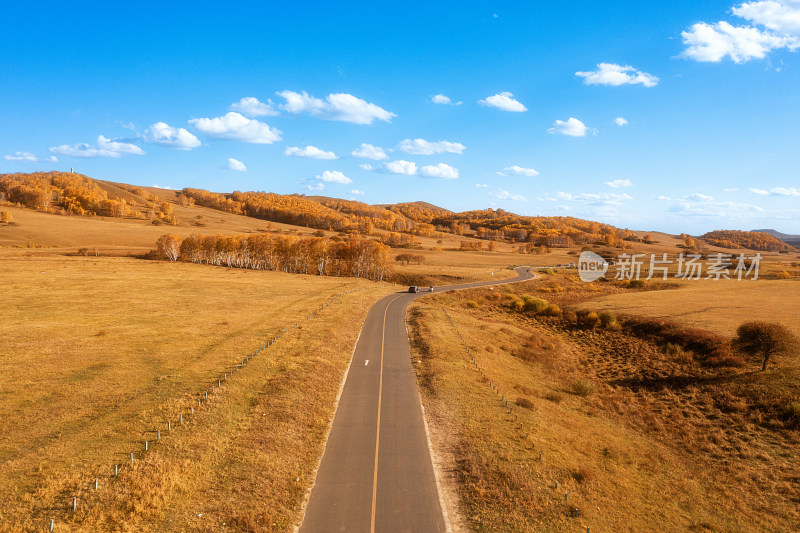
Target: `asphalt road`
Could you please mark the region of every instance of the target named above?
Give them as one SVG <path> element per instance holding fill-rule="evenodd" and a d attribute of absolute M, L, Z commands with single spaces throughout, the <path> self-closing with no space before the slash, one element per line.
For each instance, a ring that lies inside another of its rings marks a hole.
<path fill-rule="evenodd" d="M 363 532 L 414 532 L 433 533 L 446 531 L 426 434 L 415 374 L 411 362 L 405 317 L 408 304 L 415 299 L 430 293 L 424 292 L 416 294 L 406 292 L 390 295 L 379 300 L 369 312 L 356 347 L 317 475 L 300 529 L 300 533 Z M 534 278 L 528 267 L 519 267 L 517 279 L 437 287 L 434 293 L 452 290 L 497 285 Z"/>

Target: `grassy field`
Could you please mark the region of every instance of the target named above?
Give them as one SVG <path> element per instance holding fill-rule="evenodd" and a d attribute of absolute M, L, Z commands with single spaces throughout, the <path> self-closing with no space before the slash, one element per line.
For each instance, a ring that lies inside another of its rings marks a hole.
<path fill-rule="evenodd" d="M 9 207 L 16 225 L 0 226 L 0 251 L 3 321 L 0 328 L 0 414 L 6 430 L 0 438 L 0 532 L 41 531 L 55 518 L 57 531 L 289 531 L 297 523 L 304 494 L 311 484 L 343 374 L 368 307 L 380 296 L 412 284 L 429 285 L 514 277 L 509 267 L 522 264 L 545 267 L 576 262 L 581 248 L 557 249 L 546 255 L 516 254 L 519 244 L 500 243 L 496 252 L 455 251 L 468 236 L 420 237 L 421 248 L 391 251 L 423 256 L 421 264 L 392 264 L 397 285 L 140 260 L 129 257 L 152 249 L 159 235 L 276 233 L 308 236 L 317 231 L 191 206 L 175 206 L 179 226 L 155 225 L 144 219 L 62 216 Z M 800 402 L 800 367 L 791 360 L 764 374 L 740 369 L 702 367 L 688 354 L 673 353 L 624 333 L 564 327 L 558 320 L 510 312 L 508 303 L 526 292 L 567 309 L 594 309 L 673 320 L 730 336 L 742 320 L 777 320 L 800 334 L 799 270 L 794 257 L 765 254 L 763 280 L 736 282 L 649 282 L 640 290 L 617 282 L 581 283 L 574 269 L 557 269 L 530 283 L 424 298 L 411 312 L 417 366 L 432 437 L 450 494 L 456 494 L 455 530 L 500 531 L 609 531 L 628 530 L 701 531 L 788 530 L 799 521 L 798 429 L 784 419 L 785 406 Z M 223 373 L 286 326 L 315 310 L 333 295 L 361 288 L 283 337 L 205 399 L 204 394 Z M 616 253 L 680 253 L 683 239 L 653 232 L 654 244 L 637 243 Z M 484 373 L 473 365 L 441 306 L 447 307 Z M 176 192 L 148 189 L 168 202 Z M 78 496 L 78 511 L 69 511 L 73 496 Z M 785 270 L 792 280 L 772 279 Z"/>
<path fill-rule="evenodd" d="M 795 280 L 760 280 L 740 282 L 733 280 L 707 281 L 698 283 L 691 281 L 681 282 L 678 290 L 619 293 L 600 297 L 587 303 L 587 307 L 599 310 L 608 309 L 618 312 L 673 320 L 726 335 L 731 337 L 740 323 L 749 320 L 762 320 L 780 322 L 800 336 L 800 283 Z"/>
<path fill-rule="evenodd" d="M 154 225 L 148 220 L 132 218 L 91 217 L 69 216 L 40 212 L 28 209 L 5 206 L 2 208 L 11 212 L 16 225 L 0 227 L 0 248 L 24 248 L 29 247 L 58 248 L 62 251 L 74 251 L 81 247 L 89 247 L 93 253 L 96 246 L 101 253 L 142 253 L 153 248 L 158 237 L 168 232 L 185 237 L 192 234 L 220 234 L 230 235 L 272 231 L 280 233 L 290 233 L 307 237 L 315 230 L 231 214 L 200 207 L 174 207 L 177 216 L 186 221 L 177 226 L 167 225 Z M 200 222 L 202 226 L 193 225 L 192 222 Z"/>
<path fill-rule="evenodd" d="M 779 368 L 763 373 L 745 369 L 706 369 L 623 332 L 564 328 L 556 318 L 539 318 L 509 310 L 509 294 L 568 298 L 565 293 L 540 291 L 556 282 L 545 279 L 491 291 L 478 290 L 420 300 L 410 312 L 416 364 L 426 412 L 440 463 L 446 465 L 445 484 L 460 496 L 459 513 L 467 528 L 477 531 L 585 531 L 588 525 L 594 531 L 791 531 L 799 521 L 800 498 L 798 457 L 799 427 L 781 419 L 784 406 L 800 399 L 800 363 L 784 360 Z M 442 308 L 451 315 L 481 369 L 475 367 Z M 630 297 L 649 296 L 651 292 L 637 292 Z M 588 296 L 571 297 L 574 303 Z"/>
<path fill-rule="evenodd" d="M 373 301 L 394 288 L 350 278 L 323 278 L 121 258 L 43 257 L 3 254 L 3 320 L 0 329 L 0 416 L 5 427 L 0 443 L 0 531 L 42 531 L 55 517 L 58 531 L 209 531 L 289 531 L 297 519 L 304 492 L 311 484 L 341 380 L 365 314 Z M 203 394 L 226 371 L 284 327 L 314 311 L 337 294 L 360 288 L 286 335 L 234 375 L 205 402 Z M 78 512 L 68 511 L 74 494 L 79 498 Z M 121 464 L 119 478 L 113 478 L 113 465 Z M 99 478 L 100 491 L 93 491 L 94 478 Z M 144 440 L 150 441 L 150 450 L 144 454 Z"/>

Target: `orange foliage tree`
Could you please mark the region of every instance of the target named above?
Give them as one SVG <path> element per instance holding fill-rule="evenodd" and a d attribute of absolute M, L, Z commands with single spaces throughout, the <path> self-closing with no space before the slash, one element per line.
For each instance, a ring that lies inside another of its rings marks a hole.
<path fill-rule="evenodd" d="M 164 258 L 169 258 L 167 251 L 178 247 L 178 259 L 191 262 L 230 267 L 304 274 L 357 277 L 380 281 L 386 276 L 389 247 L 375 241 L 354 238 L 338 241 L 317 237 L 303 238 L 261 234 L 247 236 L 193 235 L 181 240 L 175 235 L 163 235 L 157 243 L 157 253 Z"/>

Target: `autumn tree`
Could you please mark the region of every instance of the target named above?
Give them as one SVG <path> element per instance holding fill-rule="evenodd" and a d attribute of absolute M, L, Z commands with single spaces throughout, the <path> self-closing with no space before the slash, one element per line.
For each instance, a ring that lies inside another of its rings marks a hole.
<path fill-rule="evenodd" d="M 395 257 L 395 261 L 401 263 L 405 263 L 406 265 L 410 264 L 411 260 L 411 254 L 399 254 Z"/>
<path fill-rule="evenodd" d="M 768 363 L 774 356 L 781 355 L 787 356 L 796 354 L 800 348 L 800 340 L 786 327 L 779 323 L 760 321 L 743 322 L 737 329 L 737 334 L 732 343 L 736 349 L 746 354 L 763 358 L 762 371 L 766 371 Z"/>
<path fill-rule="evenodd" d="M 180 236 L 172 234 L 167 234 L 160 236 L 156 243 L 157 251 L 160 257 L 173 261 L 177 261 L 179 257 L 182 242 L 182 238 Z"/>
<path fill-rule="evenodd" d="M 4 210 L 5 211 L 0 211 L 0 223 L 8 224 L 9 223 L 13 221 L 12 213 Z"/>
<path fill-rule="evenodd" d="M 694 249 L 696 245 L 695 239 L 691 235 L 686 235 L 684 241 L 684 243 L 685 247 Z"/>
<path fill-rule="evenodd" d="M 386 274 L 389 247 L 373 241 L 364 239 L 333 240 L 315 237 L 307 238 L 261 234 L 246 236 L 205 235 L 192 235 L 180 241 L 179 237 L 172 235 L 163 235 L 157 243 L 157 253 L 164 258 L 174 260 L 176 247 L 179 260 L 212 265 L 305 274 L 360 277 L 380 282 Z"/>

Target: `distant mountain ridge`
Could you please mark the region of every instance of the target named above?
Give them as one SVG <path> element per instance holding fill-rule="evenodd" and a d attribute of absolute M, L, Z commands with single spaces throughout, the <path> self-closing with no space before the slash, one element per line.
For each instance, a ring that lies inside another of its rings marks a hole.
<path fill-rule="evenodd" d="M 776 238 L 788 244 L 796 247 L 800 247 L 800 235 L 794 235 L 782 233 L 776 230 L 772 229 L 759 229 L 751 231 L 765 233 L 771 235 Z"/>
<path fill-rule="evenodd" d="M 701 239 L 709 244 L 726 248 L 744 248 L 761 251 L 792 251 L 793 247 L 789 244 L 777 238 L 773 235 L 762 231 L 717 230 L 716 230 L 700 236 Z"/>

